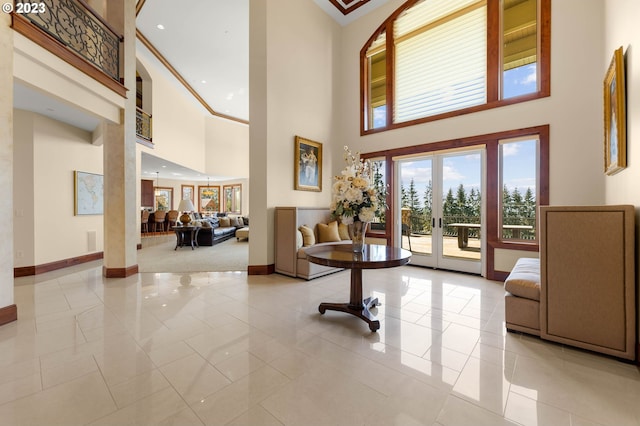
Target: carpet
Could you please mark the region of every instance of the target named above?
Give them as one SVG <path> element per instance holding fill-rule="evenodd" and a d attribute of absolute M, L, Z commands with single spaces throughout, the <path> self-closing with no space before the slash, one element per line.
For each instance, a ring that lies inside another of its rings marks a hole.
<path fill-rule="evenodd" d="M 206 272 L 247 271 L 248 263 L 248 240 L 243 240 L 238 241 L 234 238 L 214 245 L 197 247 L 193 250 L 189 247 L 180 247 L 175 251 L 176 239 L 175 235 L 161 235 L 161 236 L 142 237 L 142 249 L 138 250 L 138 267 L 140 272 Z"/>

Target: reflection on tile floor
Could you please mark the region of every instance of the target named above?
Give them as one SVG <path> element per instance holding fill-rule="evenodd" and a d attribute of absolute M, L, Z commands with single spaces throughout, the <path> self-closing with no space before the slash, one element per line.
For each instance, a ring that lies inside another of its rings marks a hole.
<path fill-rule="evenodd" d="M 101 265 L 97 263 L 16 280 L 15 293 L 19 321 L 0 327 L 0 420 L 4 425 L 111 425 L 136 424 L 189 425 L 557 425 L 640 425 L 640 373 L 637 367 L 624 362 L 505 331 L 503 290 L 501 284 L 473 276 L 408 266 L 388 270 L 364 271 L 365 295 L 374 294 L 383 303 L 377 310 L 382 325 L 378 333 L 371 333 L 366 324 L 355 317 L 332 311 L 321 316 L 316 309 L 321 301 L 348 301 L 348 271 L 307 282 L 278 275 L 248 277 L 245 273 L 141 274 L 125 279 L 106 279 L 101 276 Z"/>

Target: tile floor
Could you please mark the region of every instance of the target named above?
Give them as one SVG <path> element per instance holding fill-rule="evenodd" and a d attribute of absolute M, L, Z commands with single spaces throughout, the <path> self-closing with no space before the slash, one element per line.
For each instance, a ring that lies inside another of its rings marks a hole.
<path fill-rule="evenodd" d="M 15 296 L 20 320 L 0 328 L 0 423 L 4 425 L 403 425 L 640 425 L 640 374 L 637 366 L 517 334 L 505 333 L 502 284 L 471 276 L 408 266 L 393 269 L 364 272 L 365 294 L 374 294 L 384 303 L 378 309 L 382 329 L 372 334 L 363 321 L 335 311 L 320 316 L 316 308 L 321 301 L 348 301 L 348 271 L 306 282 L 278 275 L 248 277 L 245 273 L 141 274 L 125 279 L 103 279 L 100 264 L 88 264 L 38 276 L 16 279 Z"/>

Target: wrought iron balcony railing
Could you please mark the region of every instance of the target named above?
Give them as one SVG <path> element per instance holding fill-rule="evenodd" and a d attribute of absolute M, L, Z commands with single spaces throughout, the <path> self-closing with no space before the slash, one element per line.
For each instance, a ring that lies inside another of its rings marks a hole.
<path fill-rule="evenodd" d="M 110 25 L 82 0 L 39 0 L 38 4 L 43 6 L 38 8 L 22 7 L 17 4 L 30 3 L 25 0 L 16 0 L 16 10 L 24 11 L 19 16 L 28 19 L 31 23 L 98 68 L 115 81 L 120 82 L 120 44 L 123 39 Z"/>
<path fill-rule="evenodd" d="M 136 135 L 140 138 L 150 142 L 152 141 L 152 119 L 151 115 L 145 112 L 142 109 L 138 108 L 136 110 Z"/>

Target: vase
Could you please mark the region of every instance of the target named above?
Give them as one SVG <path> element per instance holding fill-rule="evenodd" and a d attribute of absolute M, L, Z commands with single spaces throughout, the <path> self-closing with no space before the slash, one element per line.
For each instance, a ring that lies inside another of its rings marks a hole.
<path fill-rule="evenodd" d="M 348 225 L 349 236 L 350 236 L 352 243 L 352 251 L 360 254 L 363 250 L 366 231 L 368 226 L 368 222 L 354 221 L 353 223 Z"/>

